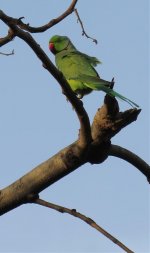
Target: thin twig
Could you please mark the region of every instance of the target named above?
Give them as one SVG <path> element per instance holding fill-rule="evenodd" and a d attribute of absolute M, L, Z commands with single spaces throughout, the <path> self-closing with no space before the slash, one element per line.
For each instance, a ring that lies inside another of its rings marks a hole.
<path fill-rule="evenodd" d="M 14 55 L 14 48 L 11 53 L 6 53 L 0 52 L 1 55 L 7 56 Z"/>
<path fill-rule="evenodd" d="M 78 9 L 74 9 L 74 11 L 77 17 L 77 22 L 79 22 L 81 26 L 82 30 L 82 35 L 85 36 L 90 39 L 96 44 L 99 42 L 94 38 L 90 37 L 86 32 L 84 28 L 83 22 L 82 21 L 77 10 Z"/>
<path fill-rule="evenodd" d="M 114 156 L 122 159 L 128 162 L 134 166 L 139 170 L 146 176 L 149 183 L 150 183 L 150 166 L 142 159 L 138 156 L 132 152 L 124 148 L 117 145 L 111 145 L 110 147 L 109 154 L 110 156 Z"/>
<path fill-rule="evenodd" d="M 90 218 L 76 211 L 76 209 L 71 209 L 61 206 L 51 203 L 41 199 L 38 198 L 34 200 L 33 199 L 32 203 L 38 204 L 55 210 L 62 213 L 67 213 L 71 215 L 80 219 L 85 222 L 89 225 L 94 228 L 105 236 L 109 239 L 114 243 L 124 250 L 125 252 L 130 253 L 135 253 L 128 248 L 126 246 L 113 236 L 101 227 L 93 220 Z"/>

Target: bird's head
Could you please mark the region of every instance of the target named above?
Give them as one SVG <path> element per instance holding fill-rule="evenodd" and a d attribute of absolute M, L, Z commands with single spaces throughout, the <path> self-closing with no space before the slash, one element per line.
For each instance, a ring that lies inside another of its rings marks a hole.
<path fill-rule="evenodd" d="M 69 38 L 67 36 L 63 36 L 55 35 L 49 40 L 49 47 L 50 51 L 54 54 L 56 54 L 64 50 L 66 50 L 71 42 Z"/>

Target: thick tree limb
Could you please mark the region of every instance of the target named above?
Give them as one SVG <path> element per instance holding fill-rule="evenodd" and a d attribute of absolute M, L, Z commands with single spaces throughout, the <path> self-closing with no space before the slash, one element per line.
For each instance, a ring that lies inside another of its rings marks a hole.
<path fill-rule="evenodd" d="M 146 176 L 149 183 L 150 183 L 150 166 L 143 160 L 138 156 L 132 152 L 124 148 L 117 145 L 111 145 L 109 150 L 109 154 L 110 156 L 114 156 L 122 159 L 128 162 L 134 166 L 139 170 Z"/>
<path fill-rule="evenodd" d="M 27 203 L 29 196 L 37 194 L 66 175 L 72 172 L 79 167 L 84 164 L 88 162 L 95 163 L 102 163 L 108 157 L 109 153 L 110 141 L 111 137 L 118 132 L 117 126 L 120 132 L 120 125 L 124 126 L 124 124 L 129 124 L 134 121 L 140 111 L 132 109 L 132 121 L 131 118 L 131 112 L 127 113 L 129 117 L 129 122 L 127 116 L 124 119 L 124 114 L 120 114 L 119 120 L 120 124 L 115 126 L 115 130 L 113 119 L 111 125 L 110 120 L 108 129 L 108 120 L 110 119 L 110 115 L 108 111 L 110 100 L 107 98 L 104 105 L 98 111 L 95 117 L 92 129 L 93 142 L 89 146 L 85 153 L 83 153 L 81 148 L 77 142 L 72 143 L 71 145 L 65 148 L 51 158 L 44 162 L 12 184 L 4 189 L 0 193 L 0 215 L 1 215 L 24 203 Z M 101 121 L 98 124 L 98 118 L 103 119 L 103 125 Z M 98 133 L 97 127 L 100 130 L 100 136 Z M 123 115 L 122 120 L 121 115 Z M 99 139 L 99 135 L 101 138 Z M 105 124 L 104 122 L 105 118 Z"/>
<path fill-rule="evenodd" d="M 75 217 L 76 217 L 85 222 L 92 227 L 101 233 L 110 240 L 117 245 L 126 252 L 129 253 L 135 253 L 128 248 L 126 246 L 113 236 L 101 227 L 93 220 L 90 218 L 76 211 L 76 209 L 71 209 L 61 206 L 54 204 L 38 198 L 35 198 L 35 199 L 30 202 L 32 203 L 39 204 L 39 205 L 47 207 L 55 210 L 61 213 L 67 213 Z"/>
<path fill-rule="evenodd" d="M 29 196 L 33 194 L 37 194 L 58 180 L 76 169 L 84 163 L 84 158 L 81 154 L 80 148 L 74 142 L 73 144 L 65 148 L 55 155 L 35 168 L 31 171 L 9 186 L 4 189 L 0 191 L 0 215 L 1 215 L 24 203 L 26 203 Z"/>

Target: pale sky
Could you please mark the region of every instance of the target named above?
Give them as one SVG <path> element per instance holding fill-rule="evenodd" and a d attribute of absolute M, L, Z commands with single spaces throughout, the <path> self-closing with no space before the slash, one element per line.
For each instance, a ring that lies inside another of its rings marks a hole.
<path fill-rule="evenodd" d="M 15 38 L 12 42 L 1 48 L 0 52 L 10 52 L 13 48 L 16 55 L 7 57 L 0 55 L 1 72 L 0 95 L 0 115 L 1 119 L 0 130 L 0 143 L 1 165 L 0 188 L 2 189 L 56 153 L 62 148 L 76 140 L 78 135 L 79 123 L 75 113 L 70 105 L 61 93 L 61 89 L 56 81 L 42 66 L 40 62 L 29 47 L 20 38 Z M 97 0 L 91 1 L 79 0 L 77 6 L 81 18 L 88 34 L 98 40 L 98 45 L 81 35 L 81 30 L 74 13 L 63 21 L 46 32 L 41 34 L 32 34 L 54 63 L 54 56 L 49 52 L 48 45 L 49 38 L 56 34 L 67 35 L 80 51 L 100 59 L 104 63 L 96 68 L 103 79 L 110 80 L 114 76 L 116 81 L 115 90 L 139 104 L 142 109 L 137 121 L 128 126 L 112 139 L 112 143 L 126 148 L 134 152 L 147 162 L 149 162 L 149 130 L 148 121 L 149 115 L 148 50 L 148 0 Z M 149 186 L 144 176 L 135 168 L 123 160 L 109 157 L 103 164 L 97 165 L 86 164 L 74 172 L 59 181 L 42 192 L 39 196 L 48 201 L 71 208 L 75 209 L 93 219 L 100 225 L 136 253 L 150 253 L 149 216 Z M 2 216 L 0 224 L 0 252 L 15 253 L 37 252 L 42 253 L 53 252 L 57 253 L 66 252 L 80 253 L 87 252 L 92 253 L 96 252 L 111 253 L 123 252 L 120 248 L 86 224 L 75 218 L 65 214 L 61 214 L 43 207 L 28 204 L 20 207 Z M 31 1 L 7 0 L 1 0 L 1 8 L 6 14 L 17 18 L 24 16 L 24 22 L 29 23 L 33 26 L 41 25 L 56 17 L 64 11 L 72 0 Z M 89 115 L 91 122 L 97 110 L 103 104 L 104 92 L 94 92 L 83 99 L 84 105 Z M 0 21 L 0 37 L 5 36 L 8 28 Z M 119 101 L 121 110 L 127 110 L 131 107 L 126 103 Z"/>

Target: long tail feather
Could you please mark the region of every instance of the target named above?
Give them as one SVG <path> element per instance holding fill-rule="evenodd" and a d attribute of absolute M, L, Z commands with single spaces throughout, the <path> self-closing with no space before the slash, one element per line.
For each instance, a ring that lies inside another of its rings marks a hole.
<path fill-rule="evenodd" d="M 110 88 L 109 88 L 111 84 L 111 82 L 109 82 L 100 78 L 97 75 L 96 77 L 84 75 L 80 75 L 77 77 L 70 78 L 73 80 L 79 80 L 79 81 L 84 83 L 85 85 L 91 89 L 96 90 L 101 90 L 113 97 L 116 97 L 126 102 L 132 106 L 133 107 L 139 107 L 136 103 L 127 98 L 120 94 Z"/>
<path fill-rule="evenodd" d="M 96 81 L 91 84 L 88 84 L 86 81 L 86 84 L 87 86 L 96 90 L 101 90 L 113 97 L 116 97 L 126 102 L 132 106 L 133 107 L 137 107 L 138 109 L 139 105 L 138 105 L 134 102 L 127 98 L 115 91 L 110 88 L 109 89 L 111 82 L 106 81 L 102 79 L 99 79 L 99 84 L 97 80 L 97 83 Z"/>
<path fill-rule="evenodd" d="M 140 106 L 138 105 L 134 102 L 120 94 L 113 90 L 109 88 L 104 86 L 102 89 L 102 90 L 108 94 L 113 97 L 116 97 L 128 103 L 133 107 L 134 107 L 134 106 L 138 108 Z"/>

